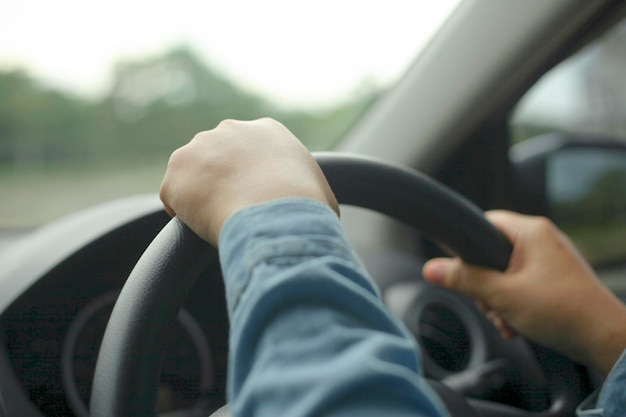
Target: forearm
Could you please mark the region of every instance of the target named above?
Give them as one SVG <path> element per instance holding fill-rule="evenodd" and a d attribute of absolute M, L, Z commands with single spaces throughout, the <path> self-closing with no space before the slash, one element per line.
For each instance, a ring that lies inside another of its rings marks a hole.
<path fill-rule="evenodd" d="M 609 373 L 626 347 L 626 308 L 619 299 L 611 294 L 607 294 L 602 300 L 595 305 L 586 306 L 589 312 L 588 316 L 581 319 L 587 323 L 587 331 L 582 331 L 581 334 L 586 335 L 586 339 L 581 340 L 580 344 L 586 347 L 587 351 L 588 363 L 601 372 L 605 376 Z"/>
<path fill-rule="evenodd" d="M 441 415 L 446 412 L 419 376 L 420 366 L 414 341 L 401 324 L 385 310 L 374 287 L 365 274 L 344 238 L 334 214 L 320 205 L 283 202 L 272 206 L 277 224 L 272 224 L 263 208 L 253 208 L 246 214 L 248 224 L 226 225 L 220 243 L 224 256 L 222 260 L 231 316 L 231 348 L 229 384 L 229 394 L 235 415 L 284 415 L 390 415 Z M 290 218 L 282 213 L 291 203 L 298 204 L 298 216 Z"/>

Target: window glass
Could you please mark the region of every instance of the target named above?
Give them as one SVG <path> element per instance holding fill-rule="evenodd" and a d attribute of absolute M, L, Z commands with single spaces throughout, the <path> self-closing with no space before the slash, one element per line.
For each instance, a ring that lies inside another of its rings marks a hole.
<path fill-rule="evenodd" d="M 608 149 L 591 149 L 578 148 L 560 150 L 548 159 L 546 178 L 546 194 L 550 199 L 551 214 L 558 225 L 576 242 L 581 253 L 593 264 L 600 265 L 624 261 L 626 257 L 625 243 L 626 239 L 626 193 L 623 186 L 626 182 L 626 154 L 620 154 Z"/>
<path fill-rule="evenodd" d="M 23 0 L 1 2 L 0 62 L 0 230 L 33 227 L 80 208 L 127 195 L 157 191 L 169 154 L 199 131 L 211 129 L 224 118 L 247 119 L 269 116 L 284 122 L 311 150 L 330 149 L 373 101 L 396 81 L 460 0 L 430 1 L 385 0 L 368 2 L 322 0 L 299 2 L 283 0 L 176 1 L 130 0 Z"/>
<path fill-rule="evenodd" d="M 565 231 L 589 262 L 599 269 L 601 277 L 613 290 L 626 291 L 626 281 L 621 266 L 626 258 L 626 189 L 623 184 L 626 179 L 626 143 L 623 149 L 621 145 L 626 139 L 626 20 L 615 26 L 600 38 L 560 64 L 541 78 L 521 100 L 513 114 L 510 127 L 514 146 L 532 137 L 536 140 L 524 144 L 540 145 L 556 137 L 561 138 L 563 147 L 546 158 L 545 184 L 540 184 L 545 192 L 549 214 L 559 227 Z M 567 147 L 578 142 L 585 145 Z"/>
<path fill-rule="evenodd" d="M 617 25 L 603 37 L 559 65 L 541 78 L 533 88 L 523 98 L 514 112 L 511 125 L 514 143 L 528 139 L 542 133 L 559 131 L 588 134 L 599 134 L 626 140 L 626 84 L 625 80 L 626 56 L 626 21 Z"/>

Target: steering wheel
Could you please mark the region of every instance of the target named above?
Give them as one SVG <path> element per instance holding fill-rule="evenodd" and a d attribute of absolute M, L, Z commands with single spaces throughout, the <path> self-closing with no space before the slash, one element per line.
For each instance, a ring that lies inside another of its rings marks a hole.
<path fill-rule="evenodd" d="M 217 252 L 187 228 L 178 218 L 173 218 L 160 232 L 137 263 L 121 292 L 109 321 L 99 354 L 93 385 L 91 400 L 91 413 L 92 417 L 153 416 L 160 370 L 160 363 L 167 341 L 167 331 L 174 322 L 190 288 L 207 265 L 217 257 Z M 467 200 L 443 185 L 417 172 L 374 159 L 331 153 L 322 153 L 315 156 L 341 204 L 355 205 L 385 214 L 413 226 L 423 234 L 437 241 L 469 263 L 502 270 L 506 268 L 512 249 L 510 243 L 484 217 L 481 210 Z M 552 400 L 552 407 L 544 412 L 531 412 L 486 401 L 468 401 L 461 395 L 434 381 L 430 384 L 438 393 L 453 416 L 473 416 L 533 417 L 562 415 L 575 407 L 563 392 Z"/>

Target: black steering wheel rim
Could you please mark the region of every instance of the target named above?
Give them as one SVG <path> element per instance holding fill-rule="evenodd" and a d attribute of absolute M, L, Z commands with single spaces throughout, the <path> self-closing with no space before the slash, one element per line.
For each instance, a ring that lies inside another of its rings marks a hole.
<path fill-rule="evenodd" d="M 147 249 L 128 279 L 119 297 L 108 324 L 99 354 L 92 391 L 90 410 L 93 417 L 136 416 L 153 416 L 160 362 L 167 340 L 167 330 L 172 326 L 189 290 L 199 275 L 216 256 L 217 252 L 188 229 L 178 218 L 174 218 L 163 229 Z M 340 203 L 368 208 L 390 216 L 414 226 L 422 233 L 442 243 L 452 252 L 470 263 L 502 270 L 506 269 L 512 248 L 510 244 L 484 217 L 480 209 L 448 188 L 419 173 L 392 165 L 375 159 L 330 153 L 315 154 Z"/>

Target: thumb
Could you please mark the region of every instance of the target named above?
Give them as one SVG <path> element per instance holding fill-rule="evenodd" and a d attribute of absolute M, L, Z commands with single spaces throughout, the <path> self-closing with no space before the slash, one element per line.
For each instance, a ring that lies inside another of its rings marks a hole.
<path fill-rule="evenodd" d="M 425 279 L 431 283 L 460 293 L 479 300 L 485 300 L 489 298 L 488 294 L 493 292 L 494 288 L 498 283 L 503 281 L 502 276 L 503 274 L 498 271 L 490 269 L 477 267 L 469 265 L 463 262 L 458 258 L 436 258 L 428 261 L 424 266 L 422 272 Z"/>

